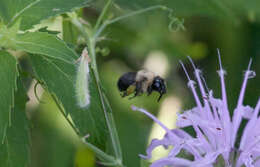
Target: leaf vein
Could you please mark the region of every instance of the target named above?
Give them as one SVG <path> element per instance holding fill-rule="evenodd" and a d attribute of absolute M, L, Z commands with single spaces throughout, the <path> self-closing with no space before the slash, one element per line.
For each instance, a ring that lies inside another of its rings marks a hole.
<path fill-rule="evenodd" d="M 68 57 L 68 55 L 63 53 L 63 52 L 60 51 L 54 48 L 39 44 L 38 44 L 31 42 L 20 41 L 13 39 L 12 39 L 15 43 L 22 44 L 26 44 L 40 47 L 51 50 L 58 53 L 58 54 L 65 55 L 63 56 Z M 53 58 L 58 59 L 70 64 L 74 64 L 72 62 L 65 59 L 64 59 L 57 57 L 47 54 L 45 55 Z M 29 49 L 22 48 L 26 51 L 31 52 Z"/>
<path fill-rule="evenodd" d="M 73 81 L 69 75 L 62 71 L 63 70 L 56 65 L 56 64 L 44 57 L 42 58 L 45 60 L 54 67 L 60 72 L 72 83 L 73 83 Z"/>
<path fill-rule="evenodd" d="M 9 25 L 17 18 L 25 11 L 33 6 L 41 1 L 42 0 L 37 0 L 31 3 L 26 6 L 13 16 L 11 20 L 8 24 Z"/>

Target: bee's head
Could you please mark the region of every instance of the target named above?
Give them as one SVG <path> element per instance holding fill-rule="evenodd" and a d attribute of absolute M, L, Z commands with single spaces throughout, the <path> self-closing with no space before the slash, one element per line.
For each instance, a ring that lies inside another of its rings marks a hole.
<path fill-rule="evenodd" d="M 156 76 L 153 81 L 152 86 L 152 90 L 156 91 L 160 93 L 160 95 L 157 101 L 159 102 L 160 98 L 161 100 L 162 95 L 166 93 L 166 86 L 164 81 L 165 80 L 160 77 L 161 76 Z"/>

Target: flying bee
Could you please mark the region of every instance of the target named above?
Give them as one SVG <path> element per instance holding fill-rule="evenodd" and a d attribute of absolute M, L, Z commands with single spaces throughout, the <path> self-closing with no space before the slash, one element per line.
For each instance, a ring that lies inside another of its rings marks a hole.
<path fill-rule="evenodd" d="M 148 97 L 153 91 L 156 91 L 160 93 L 160 95 L 157 101 L 159 102 L 160 98 L 161 100 L 162 95 L 166 93 L 166 86 L 164 80 L 164 79 L 152 72 L 147 70 L 139 70 L 141 71 L 133 72 L 128 72 L 122 75 L 119 79 L 117 85 L 120 92 L 122 92 L 121 96 L 124 97 L 134 93 L 134 96 L 133 96 L 128 99 L 131 99 L 135 97 L 144 93 L 148 93 Z"/>

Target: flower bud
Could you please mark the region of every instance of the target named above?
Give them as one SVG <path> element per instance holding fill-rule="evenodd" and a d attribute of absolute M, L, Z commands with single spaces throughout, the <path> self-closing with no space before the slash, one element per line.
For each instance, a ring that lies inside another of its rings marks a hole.
<path fill-rule="evenodd" d="M 78 105 L 82 108 L 86 108 L 90 104 L 89 83 L 89 66 L 90 58 L 89 58 L 87 49 L 85 48 L 82 52 L 82 54 L 80 58 L 79 57 L 79 62 L 77 66 L 78 70 L 77 68 L 76 85 L 76 89 L 75 87 L 76 92 L 76 96 Z"/>

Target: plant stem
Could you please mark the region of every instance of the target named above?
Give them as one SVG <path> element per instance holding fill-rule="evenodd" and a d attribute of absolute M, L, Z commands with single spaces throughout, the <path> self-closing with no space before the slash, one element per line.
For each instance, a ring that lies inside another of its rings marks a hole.
<path fill-rule="evenodd" d="M 85 141 L 82 142 L 98 156 L 96 157 L 99 157 L 103 162 L 101 163 L 110 163 L 116 165 L 117 163 L 117 162 L 115 158 L 105 153 L 101 150 L 93 145 Z"/>
<path fill-rule="evenodd" d="M 87 40 L 89 40 L 89 38 L 90 34 L 87 32 L 85 28 L 77 18 L 72 18 L 71 16 L 71 21 L 74 26 L 79 30 L 83 37 Z"/>
<path fill-rule="evenodd" d="M 123 156 L 122 158 L 122 154 L 120 144 L 119 138 L 116 128 L 114 118 L 112 113 L 112 109 L 107 98 L 105 94 L 103 92 L 103 98 L 105 101 L 105 105 L 106 103 L 109 111 L 108 112 L 108 118 L 111 123 L 110 126 L 111 124 L 111 130 L 113 131 L 115 143 L 118 143 L 119 148 L 118 149 L 118 153 L 121 160 L 122 160 Z"/>
<path fill-rule="evenodd" d="M 99 93 L 99 97 L 101 102 L 102 108 L 104 112 L 106 122 L 109 132 L 112 143 L 112 145 L 115 155 L 116 159 L 116 163 L 119 167 L 123 166 L 122 163 L 122 154 L 118 136 L 115 124 L 113 118 L 112 113 L 107 111 L 105 101 L 103 97 L 103 92 L 102 94 L 101 86 L 96 60 L 96 54 L 95 49 L 96 43 L 96 39 L 94 39 L 90 33 L 87 33 L 84 27 L 77 19 L 73 18 L 72 19 L 72 23 L 77 27 L 84 37 L 86 39 L 90 57 L 91 59 L 91 65 L 95 80 L 97 88 Z M 107 6 L 103 9 L 106 11 L 108 10 L 108 6 L 110 5 L 105 5 Z M 104 17 L 105 13 L 103 12 L 102 11 L 103 14 L 99 17 Z M 111 0 L 109 0 L 108 3 L 111 3 Z M 101 22 L 102 18 L 98 19 Z M 100 23 L 97 23 L 97 25 L 100 24 Z"/>
<path fill-rule="evenodd" d="M 97 31 L 95 31 L 94 39 L 97 39 L 106 27 L 109 25 L 124 19 L 130 17 L 140 14 L 154 10 L 160 9 L 164 10 L 171 11 L 171 9 L 161 5 L 155 5 L 157 6 L 153 6 L 146 8 L 142 9 L 132 12 L 129 13 L 122 16 L 117 17 L 111 20 L 105 21 L 100 27 Z"/>
<path fill-rule="evenodd" d="M 98 19 L 94 28 L 94 32 L 99 28 L 101 23 L 103 20 L 105 16 L 105 15 L 110 7 L 112 3 L 112 0 L 108 0 L 99 17 L 98 18 Z"/>
<path fill-rule="evenodd" d="M 99 80 L 98 70 L 96 61 L 96 57 L 95 44 L 95 40 L 94 42 L 93 38 L 90 38 L 87 42 L 87 46 L 89 47 L 88 50 L 89 48 L 89 53 L 91 60 L 91 65 L 93 69 L 95 75 L 97 79 L 97 81 L 98 85 L 100 81 Z"/>
<path fill-rule="evenodd" d="M 117 160 L 118 160 L 119 166 L 123 166 L 122 163 L 122 153 L 120 144 L 116 128 L 115 121 L 114 123 L 112 112 L 108 112 L 106 106 L 107 105 L 109 105 L 109 102 L 104 100 L 103 91 L 102 93 L 101 86 L 97 65 L 96 60 L 96 54 L 95 50 L 96 40 L 95 36 L 89 38 L 88 43 L 91 60 L 91 64 L 93 69 L 95 79 L 97 88 L 99 93 L 99 97 L 101 102 L 102 108 L 104 112 L 105 117 L 110 136 L 112 142 L 112 146 Z M 98 20 L 94 29 L 94 33 L 95 32 L 100 29 L 100 27 L 101 23 L 104 18 L 104 17 L 112 3 L 112 0 L 108 0 L 105 6 L 102 11 L 101 15 L 99 16 Z"/>
<path fill-rule="evenodd" d="M 110 136 L 112 142 L 112 146 L 114 150 L 115 154 L 115 155 L 117 159 L 120 163 L 121 165 L 122 159 L 122 155 L 121 148 L 117 132 L 114 120 L 113 121 L 113 116 L 111 111 L 109 112 L 108 113 L 106 105 L 109 105 L 108 101 L 105 101 L 104 98 L 103 94 L 101 90 L 100 83 L 98 83 L 99 81 L 98 76 L 98 72 L 97 74 L 93 68 L 94 77 L 95 77 L 96 84 L 99 94 L 99 95 L 101 102 L 102 108 L 104 112 L 105 117 L 107 124 Z"/>

